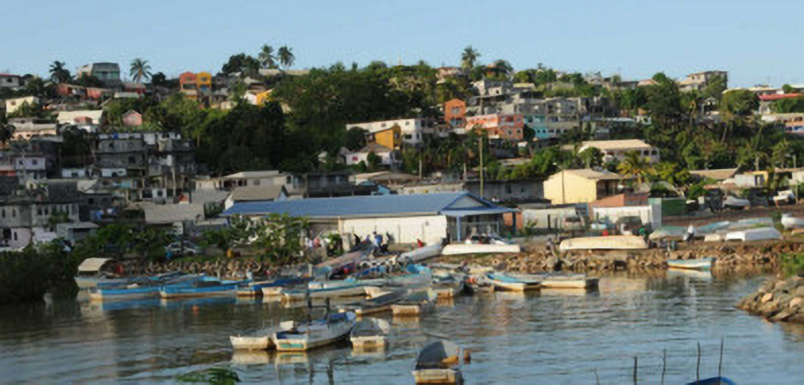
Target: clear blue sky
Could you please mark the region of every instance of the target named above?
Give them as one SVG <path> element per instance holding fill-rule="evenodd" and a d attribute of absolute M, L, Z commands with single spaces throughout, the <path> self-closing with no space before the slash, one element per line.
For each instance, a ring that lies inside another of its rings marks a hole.
<path fill-rule="evenodd" d="M 458 64 L 461 50 L 471 43 L 481 54 L 481 63 L 504 57 L 518 69 L 534 67 L 539 63 L 558 69 L 583 72 L 600 69 L 605 75 L 620 71 L 626 79 L 646 78 L 661 70 L 675 78 L 699 70 L 722 69 L 730 72 L 730 86 L 746 86 L 758 83 L 804 83 L 804 21 L 804 1 L 678 0 L 579 1 L 575 0 L 427 1 L 412 0 L 400 1 L 227 1 L 143 0 L 134 2 L 99 0 L 7 1 L 2 8 L 5 16 L 0 24 L 0 72 L 46 74 L 49 63 L 55 60 L 65 61 L 70 69 L 91 61 L 117 61 L 126 72 L 132 58 L 141 57 L 150 62 L 155 70 L 174 77 L 184 70 L 217 72 L 231 54 L 245 52 L 256 55 L 262 44 L 291 46 L 297 59 L 295 68 L 323 67 L 339 61 L 364 65 L 373 60 L 412 63 L 422 59 L 434 66 Z"/>

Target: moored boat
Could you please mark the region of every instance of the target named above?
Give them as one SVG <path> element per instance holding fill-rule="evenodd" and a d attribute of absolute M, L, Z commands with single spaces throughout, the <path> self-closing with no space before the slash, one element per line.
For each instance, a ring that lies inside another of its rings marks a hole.
<path fill-rule="evenodd" d="M 726 377 L 718 376 L 719 377 L 714 377 L 695 381 L 687 383 L 686 385 L 736 385 L 736 382 Z"/>
<path fill-rule="evenodd" d="M 438 299 L 451 298 L 455 297 L 462 293 L 465 287 L 465 280 L 461 277 L 460 279 L 450 275 L 447 277 L 440 277 L 433 280 L 432 290 L 437 294 Z"/>
<path fill-rule="evenodd" d="M 510 274 L 511 277 L 524 279 L 530 281 L 538 281 L 542 289 L 592 289 L 598 287 L 599 282 L 599 278 L 593 277 L 589 277 L 584 274 L 574 274 L 548 273 L 546 274 Z"/>
<path fill-rule="evenodd" d="M 387 343 L 388 335 L 390 331 L 390 325 L 386 320 L 374 318 L 368 318 L 357 323 L 352 329 L 350 333 L 350 341 L 353 347 L 357 349 L 361 349 L 379 347 L 384 347 Z"/>
<path fill-rule="evenodd" d="M 441 244 L 433 244 L 435 245 L 430 245 L 419 248 L 403 253 L 396 258 L 396 261 L 400 263 L 418 263 L 423 261 L 427 259 L 435 257 L 441 254 L 443 247 Z"/>
<path fill-rule="evenodd" d="M 391 310 L 392 305 L 402 300 L 407 296 L 407 292 L 404 290 L 393 290 L 373 298 L 366 300 L 361 303 L 356 305 L 346 306 L 343 307 L 344 310 L 352 310 L 356 315 L 361 316 L 369 314 L 373 314 Z"/>
<path fill-rule="evenodd" d="M 694 259 L 684 260 L 680 259 L 676 260 L 667 260 L 668 268 L 679 269 L 702 270 L 707 270 L 711 269 L 716 259 L 714 258 L 704 258 L 700 259 Z"/>
<path fill-rule="evenodd" d="M 449 244 L 442 249 L 441 254 L 446 255 L 481 254 L 519 253 L 521 252 L 521 246 L 514 244 Z"/>
<path fill-rule="evenodd" d="M 280 278 L 274 280 L 255 282 L 250 283 L 248 286 L 238 289 L 236 294 L 240 297 L 255 297 L 264 295 L 266 287 L 269 292 L 271 288 L 281 289 L 282 287 L 302 284 L 307 282 L 309 278 Z"/>
<path fill-rule="evenodd" d="M 520 278 L 498 273 L 489 273 L 486 277 L 490 284 L 493 285 L 496 290 L 511 291 L 527 291 L 540 289 L 540 281 L 533 279 Z"/>
<path fill-rule="evenodd" d="M 279 328 L 268 328 L 262 329 L 250 334 L 242 335 L 230 336 L 230 342 L 235 350 L 267 350 L 274 347 L 271 336 L 278 331 L 289 330 L 296 326 L 293 320 L 280 323 Z"/>
<path fill-rule="evenodd" d="M 181 285 L 177 286 L 165 286 L 161 288 L 159 292 L 161 297 L 165 299 L 196 298 L 199 297 L 236 296 L 236 291 L 239 287 L 248 283 L 248 281 L 197 281 L 193 285 L 185 286 Z"/>
<path fill-rule="evenodd" d="M 436 293 L 431 289 L 426 289 L 428 290 L 412 292 L 408 296 L 397 303 L 390 306 L 394 316 L 417 316 L 433 309 L 434 308 L 437 297 Z"/>
<path fill-rule="evenodd" d="M 271 338 L 278 351 L 304 351 L 331 344 L 347 336 L 354 325 L 356 317 L 354 313 L 350 312 L 329 314 L 323 319 L 296 326 L 291 329 L 274 333 Z"/>
<path fill-rule="evenodd" d="M 356 283 L 355 284 L 333 288 L 317 289 L 305 289 L 287 290 L 282 292 L 283 298 L 289 301 L 300 301 L 308 298 L 313 299 L 325 298 L 344 297 L 365 296 L 366 292 L 365 287 Z"/>
<path fill-rule="evenodd" d="M 441 340 L 432 343 L 424 347 L 418 355 L 415 367 L 412 373 L 417 384 L 457 384 L 462 383 L 462 375 L 458 366 L 461 353 L 461 349 L 454 343 L 448 341 Z"/>
<path fill-rule="evenodd" d="M 642 237 L 630 235 L 621 235 L 617 236 L 583 237 L 566 239 L 561 242 L 559 246 L 559 251 L 580 250 L 635 250 L 648 249 L 648 245 Z"/>
<path fill-rule="evenodd" d="M 764 228 L 759 228 L 737 231 L 728 232 L 725 237 L 725 241 L 736 240 L 745 242 L 749 241 L 770 240 L 778 240 L 782 238 L 782 234 L 774 228 L 768 227 L 762 227 Z"/>
<path fill-rule="evenodd" d="M 804 218 L 799 218 L 794 216 L 790 213 L 786 213 L 782 215 L 781 222 L 785 229 L 797 229 L 804 228 Z"/>

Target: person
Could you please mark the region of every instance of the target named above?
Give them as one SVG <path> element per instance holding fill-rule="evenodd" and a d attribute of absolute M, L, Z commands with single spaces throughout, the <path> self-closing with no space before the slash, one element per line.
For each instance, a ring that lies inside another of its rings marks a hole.
<path fill-rule="evenodd" d="M 354 245 L 352 246 L 356 246 L 360 244 L 361 242 L 360 238 L 357 234 L 353 233 L 354 239 Z"/>
<path fill-rule="evenodd" d="M 383 243 L 383 237 L 382 235 L 375 232 L 374 231 L 375 244 L 377 247 L 381 247 Z"/>
<path fill-rule="evenodd" d="M 546 248 L 549 253 L 553 255 L 555 255 L 555 244 L 552 237 L 548 237 L 548 240 L 546 244 Z"/>
<path fill-rule="evenodd" d="M 687 230 L 687 232 L 685 237 L 685 241 L 689 244 L 693 244 L 694 242 L 694 235 L 695 231 L 694 227 L 691 222 Z"/>
<path fill-rule="evenodd" d="M 418 248 L 420 248 L 424 247 L 424 243 L 419 239 L 417 237 L 417 244 Z"/>

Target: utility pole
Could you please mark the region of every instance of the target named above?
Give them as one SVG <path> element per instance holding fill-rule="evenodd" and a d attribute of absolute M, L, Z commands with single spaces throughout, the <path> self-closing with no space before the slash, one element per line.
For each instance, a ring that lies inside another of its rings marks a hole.
<path fill-rule="evenodd" d="M 479 145 L 480 167 L 480 197 L 484 199 L 484 170 L 483 147 L 483 139 L 482 134 L 478 139 Z"/>

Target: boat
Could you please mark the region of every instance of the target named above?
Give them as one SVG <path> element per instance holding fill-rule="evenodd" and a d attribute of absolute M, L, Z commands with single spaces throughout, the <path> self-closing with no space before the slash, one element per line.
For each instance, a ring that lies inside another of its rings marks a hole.
<path fill-rule="evenodd" d="M 520 278 L 498 273 L 491 273 L 486 275 L 486 277 L 490 284 L 494 286 L 494 289 L 506 291 L 523 291 L 536 290 L 540 289 L 540 281 L 533 279 Z"/>
<path fill-rule="evenodd" d="M 387 344 L 388 336 L 390 329 L 390 324 L 386 320 L 374 318 L 368 318 L 357 323 L 352 329 L 350 333 L 350 342 L 355 349 L 360 349 L 382 347 Z"/>
<path fill-rule="evenodd" d="M 673 260 L 668 260 L 667 263 L 669 268 L 676 269 L 701 270 L 708 270 L 712 268 L 715 262 L 716 258 L 704 258 L 700 259 L 691 259 L 685 260 L 681 259 Z"/>
<path fill-rule="evenodd" d="M 397 303 L 390 306 L 394 316 L 417 316 L 433 309 L 437 298 L 436 294 L 431 288 L 424 291 L 418 291 L 410 293 L 408 296 Z"/>
<path fill-rule="evenodd" d="M 461 277 L 460 279 L 450 275 L 443 277 L 437 277 L 433 279 L 432 289 L 436 294 L 438 299 L 452 298 L 457 296 L 464 291 L 465 285 L 465 280 Z"/>
<path fill-rule="evenodd" d="M 804 218 L 799 218 L 795 217 L 790 213 L 783 214 L 781 219 L 781 223 L 784 227 L 784 228 L 789 230 L 794 229 L 804 228 Z"/>
<path fill-rule="evenodd" d="M 405 290 L 394 290 L 364 301 L 365 302 L 355 305 L 348 305 L 343 307 L 344 310 L 352 310 L 356 315 L 361 316 L 369 314 L 373 314 L 391 310 L 392 305 L 406 298 L 409 293 Z"/>
<path fill-rule="evenodd" d="M 514 244 L 450 244 L 445 246 L 441 252 L 442 255 L 453 255 L 476 254 L 491 254 L 514 253 L 521 253 L 521 246 Z"/>
<path fill-rule="evenodd" d="M 102 283 L 118 285 L 122 285 L 127 284 L 130 280 L 130 278 L 116 278 L 108 277 L 101 273 L 100 274 L 100 269 L 108 262 L 112 260 L 108 258 L 87 258 L 78 266 L 78 273 L 74 279 L 79 289 L 86 289 L 96 287 Z"/>
<path fill-rule="evenodd" d="M 175 279 L 173 274 L 169 276 L 157 277 L 147 280 L 145 284 L 136 283 L 125 286 L 109 286 L 103 285 L 93 288 L 89 288 L 89 296 L 90 300 L 127 300 L 149 298 L 153 297 L 156 298 L 160 296 L 160 290 L 164 287 L 176 287 L 192 285 L 195 281 L 199 279 L 199 275 L 194 275 L 180 276 Z M 161 281 L 166 278 L 170 280 Z"/>
<path fill-rule="evenodd" d="M 236 290 L 243 285 L 248 284 L 248 281 L 216 281 L 200 280 L 189 286 L 178 285 L 180 286 L 167 286 L 161 287 L 159 292 L 161 297 L 165 299 L 196 298 L 199 297 L 236 296 Z"/>
<path fill-rule="evenodd" d="M 243 335 L 230 336 L 230 342 L 235 350 L 267 350 L 274 347 L 271 336 L 279 330 L 280 331 L 293 329 L 295 325 L 294 321 L 285 321 L 280 324 L 279 328 L 265 328 L 249 334 Z"/>
<path fill-rule="evenodd" d="M 264 288 L 281 288 L 287 286 L 302 284 L 310 280 L 307 278 L 280 278 L 274 280 L 254 282 L 250 283 L 247 287 L 239 288 L 236 293 L 238 297 L 252 297 L 264 295 Z"/>
<path fill-rule="evenodd" d="M 444 247 L 443 245 L 439 244 L 433 244 L 435 245 L 430 245 L 419 248 L 403 253 L 394 260 L 399 263 L 418 263 L 423 261 L 440 255 Z"/>
<path fill-rule="evenodd" d="M 599 282 L 599 278 L 593 277 L 589 277 L 584 274 L 573 274 L 551 273 L 544 274 L 509 274 L 511 277 L 523 279 L 531 281 L 538 281 L 540 284 L 540 288 L 547 289 L 593 289 L 598 287 Z"/>
<path fill-rule="evenodd" d="M 331 344 L 347 336 L 351 330 L 355 323 L 356 315 L 351 312 L 329 314 L 321 320 L 316 320 L 306 324 L 298 325 L 291 329 L 277 332 L 272 335 L 271 339 L 276 347 L 277 351 L 306 351 L 315 348 Z"/>
<path fill-rule="evenodd" d="M 777 240 L 782 239 L 782 234 L 774 228 L 768 227 L 764 227 L 762 228 L 757 228 L 739 231 L 728 232 L 725 237 L 725 241 L 736 240 L 746 242 L 750 241 L 771 240 Z"/>
<path fill-rule="evenodd" d="M 736 385 L 736 382 L 730 379 L 725 377 L 720 376 L 718 377 L 713 377 L 705 379 L 695 381 L 687 383 L 686 385 Z"/>
<path fill-rule="evenodd" d="M 417 384 L 430 384 L 434 383 L 443 384 L 457 384 L 462 383 L 462 375 L 458 366 L 461 353 L 461 349 L 455 344 L 449 341 L 441 340 L 432 343 L 424 347 L 418 355 L 415 367 L 412 373 Z"/>
<path fill-rule="evenodd" d="M 637 250 L 648 249 L 648 245 L 642 237 L 630 235 L 617 235 L 613 236 L 585 237 L 567 239 L 562 241 L 559 246 L 559 251 L 582 250 Z"/>
<path fill-rule="evenodd" d="M 366 290 L 364 286 L 360 284 L 355 283 L 351 285 L 333 288 L 319 289 L 307 289 L 287 290 L 282 292 L 283 298 L 288 301 L 300 301 L 308 299 L 318 299 L 340 297 L 366 296 Z"/>

